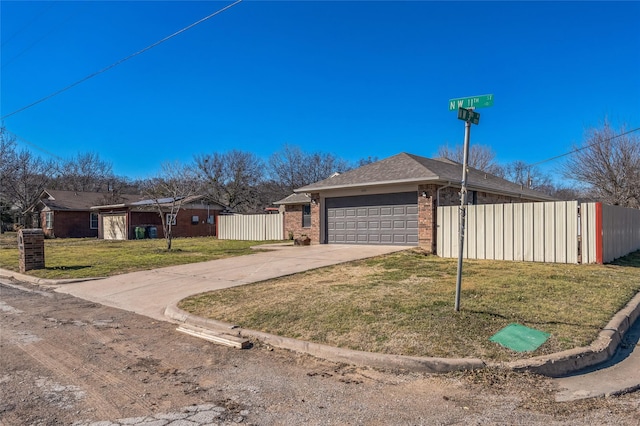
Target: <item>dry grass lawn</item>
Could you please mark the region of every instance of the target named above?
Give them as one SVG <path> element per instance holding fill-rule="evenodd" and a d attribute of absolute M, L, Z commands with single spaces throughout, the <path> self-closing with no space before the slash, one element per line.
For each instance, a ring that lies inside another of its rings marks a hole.
<path fill-rule="evenodd" d="M 250 247 L 268 242 L 221 240 L 211 237 L 200 237 L 196 238 L 174 238 L 171 251 L 166 251 L 166 243 L 164 239 L 154 239 L 119 241 L 100 240 L 93 238 L 71 239 L 45 239 L 45 269 L 29 271 L 29 274 L 37 277 L 53 279 L 99 277 L 182 264 L 199 262 L 254 253 Z M 17 246 L 17 234 L 13 232 L 0 235 L 0 268 L 17 271 L 19 267 L 19 252 Z"/>
<path fill-rule="evenodd" d="M 427 255 L 416 248 L 385 256 L 319 269 L 295 275 L 192 297 L 182 301 L 180 307 L 194 314 L 237 324 L 243 327 L 295 338 L 347 348 L 376 352 L 420 356 L 451 357 L 478 357 L 494 360 L 507 360 L 549 353 L 589 344 L 617 310 L 622 308 L 640 289 L 640 251 L 611 265 L 573 265 L 487 261 L 465 261 L 462 286 L 461 312 L 454 312 L 456 260 Z M 489 337 L 508 324 L 514 322 L 551 333 L 551 338 L 534 353 L 518 354 L 489 341 Z"/>

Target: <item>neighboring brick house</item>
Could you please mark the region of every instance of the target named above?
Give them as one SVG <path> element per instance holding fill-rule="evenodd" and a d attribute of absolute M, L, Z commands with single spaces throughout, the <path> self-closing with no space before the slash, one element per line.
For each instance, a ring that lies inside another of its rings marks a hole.
<path fill-rule="evenodd" d="M 287 239 L 293 239 L 310 234 L 311 228 L 311 201 L 310 197 L 303 193 L 296 194 L 294 193 L 283 199 L 272 203 L 280 206 L 280 211 L 284 213 L 284 237 Z"/>
<path fill-rule="evenodd" d="M 306 233 L 314 243 L 420 245 L 431 252 L 436 253 L 437 206 L 459 205 L 462 170 L 462 165 L 446 159 L 432 159 L 404 153 L 396 155 L 294 190 L 296 194 L 304 195 L 310 199 L 311 224 Z M 469 167 L 467 182 L 469 204 L 489 204 L 542 201 L 554 201 L 554 198 L 490 174 Z M 288 208 L 294 211 L 296 204 L 284 203 L 285 199 L 278 203 L 285 205 L 285 219 Z"/>
<path fill-rule="evenodd" d="M 133 202 L 128 202 L 117 204 L 95 206 L 91 209 L 99 215 L 98 224 L 98 237 L 103 239 L 124 240 L 140 238 L 164 238 L 164 231 L 161 218 L 155 200 L 147 199 Z M 171 213 L 171 198 L 158 200 L 167 221 L 172 220 L 172 233 L 174 237 L 217 236 L 218 217 L 220 212 L 229 210 L 226 206 L 213 202 L 207 202 L 203 196 L 192 196 L 184 200 L 180 210 L 172 218 Z"/>
<path fill-rule="evenodd" d="M 41 194 L 37 203 L 28 210 L 37 213 L 38 223 L 33 226 L 42 227 L 43 232 L 47 238 L 69 238 L 98 237 L 98 213 L 91 210 L 92 206 L 104 203 L 112 194 L 93 192 L 68 191 L 45 189 Z M 122 198 L 132 201 L 142 198 L 141 196 L 133 195 L 123 195 Z"/>

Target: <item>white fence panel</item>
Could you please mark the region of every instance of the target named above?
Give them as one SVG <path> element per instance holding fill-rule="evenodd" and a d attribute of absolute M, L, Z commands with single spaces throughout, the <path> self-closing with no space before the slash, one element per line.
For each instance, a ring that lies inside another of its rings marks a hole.
<path fill-rule="evenodd" d="M 578 236 L 577 201 L 567 202 L 522 203 L 467 206 L 464 258 L 485 259 L 565 263 L 578 263 Z M 458 257 L 458 240 L 459 206 L 454 206 L 438 207 L 437 216 L 437 254 L 442 257 Z"/>
<path fill-rule="evenodd" d="M 256 215 L 223 215 L 219 216 L 218 239 L 247 240 L 261 241 L 272 240 L 280 240 L 284 239 L 284 218 L 283 214 L 260 214 Z"/>
<path fill-rule="evenodd" d="M 582 248 L 581 253 L 582 263 L 596 263 L 596 203 L 582 203 L 580 206 L 580 228 L 581 246 Z"/>

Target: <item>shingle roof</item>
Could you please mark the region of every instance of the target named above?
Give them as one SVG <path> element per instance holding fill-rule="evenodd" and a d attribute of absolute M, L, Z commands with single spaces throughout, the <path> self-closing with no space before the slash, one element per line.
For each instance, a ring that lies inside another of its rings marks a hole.
<path fill-rule="evenodd" d="M 295 193 L 307 193 L 335 189 L 403 183 L 439 183 L 460 185 L 462 178 L 462 165 L 447 159 L 432 159 L 406 153 L 401 153 L 374 163 L 369 164 L 303 187 L 296 189 Z M 478 190 L 502 194 L 523 196 L 530 199 L 543 200 L 554 200 L 554 198 L 540 192 L 525 188 L 520 185 L 470 167 L 467 177 L 467 183 L 470 190 Z"/>
<path fill-rule="evenodd" d="M 51 210 L 59 210 L 78 211 L 89 210 L 93 205 L 104 204 L 105 198 L 110 194 L 94 192 L 82 192 L 45 189 L 41 195 L 40 202 Z M 125 194 L 121 195 L 124 200 L 131 201 L 142 199 L 143 197 L 139 195 Z"/>
<path fill-rule="evenodd" d="M 213 206 L 217 206 L 216 210 L 230 210 L 229 207 L 220 203 L 204 199 L 207 197 L 203 195 L 192 195 L 187 197 L 170 197 L 155 199 L 145 198 L 141 196 L 133 200 L 125 200 L 119 203 L 114 204 L 100 205 L 95 205 L 91 208 L 95 210 L 113 208 L 123 208 L 125 207 L 135 209 L 155 208 L 158 204 L 161 207 L 171 207 L 171 206 L 175 199 L 176 201 L 180 200 L 183 205 L 199 202 Z"/>
<path fill-rule="evenodd" d="M 298 204 L 310 204 L 311 198 L 307 194 L 303 193 L 295 193 L 288 196 L 281 200 L 277 201 L 272 204 L 279 205 L 283 204 L 287 205 Z"/>

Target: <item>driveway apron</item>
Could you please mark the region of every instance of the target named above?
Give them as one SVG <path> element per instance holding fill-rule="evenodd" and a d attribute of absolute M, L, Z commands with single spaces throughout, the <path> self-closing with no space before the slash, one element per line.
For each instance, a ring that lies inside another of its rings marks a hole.
<path fill-rule="evenodd" d="M 137 313 L 159 320 L 168 320 L 164 315 L 165 308 L 169 305 L 192 295 L 246 284 L 355 260 L 396 252 L 408 248 L 400 246 L 313 245 L 303 247 L 283 246 L 264 252 L 192 264 L 182 265 L 118 275 L 104 279 L 59 285 L 55 291 L 72 295 L 87 300 Z"/>

